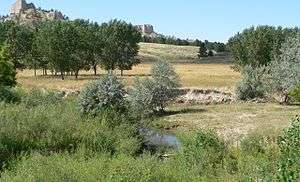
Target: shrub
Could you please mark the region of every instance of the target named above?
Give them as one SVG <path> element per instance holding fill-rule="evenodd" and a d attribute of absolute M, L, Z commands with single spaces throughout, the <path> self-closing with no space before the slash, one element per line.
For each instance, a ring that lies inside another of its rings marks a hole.
<path fill-rule="evenodd" d="M 185 142 L 183 148 L 183 155 L 185 156 L 185 160 L 188 164 L 189 165 L 197 165 L 199 170 L 203 173 L 208 173 L 214 175 L 215 175 L 216 171 L 221 170 L 225 167 L 223 165 L 225 161 L 225 160 L 228 150 L 226 143 L 221 139 L 218 136 L 214 131 L 209 130 L 207 131 L 201 130 L 196 134 L 195 138 L 191 141 Z"/>
<path fill-rule="evenodd" d="M 1 87 L 0 85 L 0 102 L 9 103 L 14 103 L 20 101 L 20 96 L 17 92 L 17 91 L 9 87 Z"/>
<path fill-rule="evenodd" d="M 242 81 L 237 84 L 236 91 L 236 95 L 239 100 L 249 100 L 257 98 L 263 98 L 265 95 L 266 89 L 265 85 L 262 80 L 265 72 L 265 68 L 264 67 L 253 69 L 252 67 L 248 66 L 246 66 L 243 70 L 242 74 L 243 78 Z"/>
<path fill-rule="evenodd" d="M 279 172 L 278 176 L 281 181 L 296 181 L 300 180 L 300 118 L 296 117 L 292 122 L 291 126 L 284 131 L 283 135 L 278 138 L 278 144 L 280 148 L 281 152 L 281 159 L 279 165 Z"/>
<path fill-rule="evenodd" d="M 13 64 L 10 59 L 7 49 L 7 47 L 3 46 L 0 45 L 0 88 L 1 86 L 8 87 L 15 86 L 16 84 L 16 71 Z"/>
<path fill-rule="evenodd" d="M 138 79 L 135 80 L 133 87 L 129 94 L 129 99 L 134 109 L 140 113 L 146 114 L 158 112 L 162 113 L 165 109 L 167 103 L 171 101 L 178 96 L 178 87 L 180 86 L 178 76 L 174 70 L 174 69 L 167 61 L 161 61 L 154 64 L 152 68 L 152 79 L 146 79 L 142 81 Z M 143 112 L 140 111 L 143 110 Z"/>
<path fill-rule="evenodd" d="M 125 105 L 124 98 L 126 92 L 125 92 L 123 84 L 119 81 L 117 77 L 114 75 L 109 74 L 90 84 L 85 88 L 82 91 L 79 97 L 79 103 L 81 112 L 85 114 L 94 115 L 94 116 L 98 114 L 101 110 L 104 110 L 108 108 L 114 108 L 118 110 L 120 110 L 124 109 Z"/>
<path fill-rule="evenodd" d="M 61 100 L 62 102 L 62 96 L 55 92 L 48 91 L 42 90 L 34 89 L 32 90 L 24 93 L 22 97 L 22 103 L 26 105 L 26 107 L 34 107 L 42 105 L 49 105 L 54 104 L 52 105 L 58 104 Z"/>
<path fill-rule="evenodd" d="M 289 92 L 289 96 L 296 102 L 300 102 L 300 83 L 299 85 L 295 87 Z"/>
<path fill-rule="evenodd" d="M 251 155 L 256 156 L 259 154 L 264 154 L 266 149 L 266 146 L 267 144 L 262 136 L 250 135 L 241 141 L 241 147 L 242 151 Z"/>

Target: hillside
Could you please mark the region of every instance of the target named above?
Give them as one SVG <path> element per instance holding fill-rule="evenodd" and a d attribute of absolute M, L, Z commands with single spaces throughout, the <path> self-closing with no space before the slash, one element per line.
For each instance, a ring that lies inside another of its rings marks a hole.
<path fill-rule="evenodd" d="M 204 58 L 200 60 L 197 56 L 197 53 L 199 48 L 195 46 L 186 46 L 168 45 L 164 44 L 146 43 L 140 43 L 140 53 L 139 55 L 142 62 L 149 62 L 156 61 L 162 59 L 163 59 L 176 63 L 230 63 L 232 62 L 232 58 L 227 54 L 220 54 L 210 58 Z"/>

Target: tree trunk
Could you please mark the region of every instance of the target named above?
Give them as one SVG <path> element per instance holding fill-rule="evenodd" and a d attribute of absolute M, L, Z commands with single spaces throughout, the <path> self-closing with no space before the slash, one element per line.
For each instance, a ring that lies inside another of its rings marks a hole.
<path fill-rule="evenodd" d="M 79 70 L 76 70 L 75 73 L 75 78 L 78 79 L 78 76 Z"/>
<path fill-rule="evenodd" d="M 97 65 L 94 65 L 93 68 L 94 72 L 94 76 L 98 75 L 97 74 Z"/>
<path fill-rule="evenodd" d="M 48 75 L 47 70 L 46 68 L 45 70 L 45 75 L 47 76 Z"/>
<path fill-rule="evenodd" d="M 37 76 L 36 69 L 35 67 L 34 69 L 34 76 L 36 77 Z"/>
<path fill-rule="evenodd" d="M 121 76 L 123 76 L 123 70 L 121 68 Z"/>
<path fill-rule="evenodd" d="M 61 77 L 63 81 L 64 79 L 64 72 L 61 72 Z"/>

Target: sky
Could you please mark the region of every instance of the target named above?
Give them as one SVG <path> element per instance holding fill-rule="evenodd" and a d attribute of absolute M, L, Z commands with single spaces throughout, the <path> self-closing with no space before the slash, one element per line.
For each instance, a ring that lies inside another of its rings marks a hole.
<path fill-rule="evenodd" d="M 288 27 L 299 26 L 300 22 L 300 0 L 154 0 L 150 1 L 136 0 L 27 0 L 28 3 L 32 2 L 38 7 L 45 9 L 55 9 L 59 10 L 72 19 L 80 18 L 87 19 L 101 23 L 115 18 L 127 21 L 133 24 L 152 24 L 156 32 L 161 34 L 175 36 L 181 38 L 197 39 L 204 40 L 225 42 L 233 35 L 247 27 L 259 25 L 270 25 Z M 16 0 L 0 0 L 0 15 L 4 15 L 9 13 L 9 7 Z"/>

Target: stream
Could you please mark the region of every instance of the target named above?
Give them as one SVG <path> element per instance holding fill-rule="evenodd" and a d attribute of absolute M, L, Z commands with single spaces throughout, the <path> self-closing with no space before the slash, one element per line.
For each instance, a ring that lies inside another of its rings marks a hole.
<path fill-rule="evenodd" d="M 163 133 L 153 130 L 145 128 L 143 128 L 139 130 L 139 131 L 142 136 L 144 136 L 145 142 L 145 146 L 147 150 L 157 150 L 158 148 L 163 149 L 167 149 L 180 150 L 181 146 L 181 142 L 180 141 L 175 135 Z"/>

